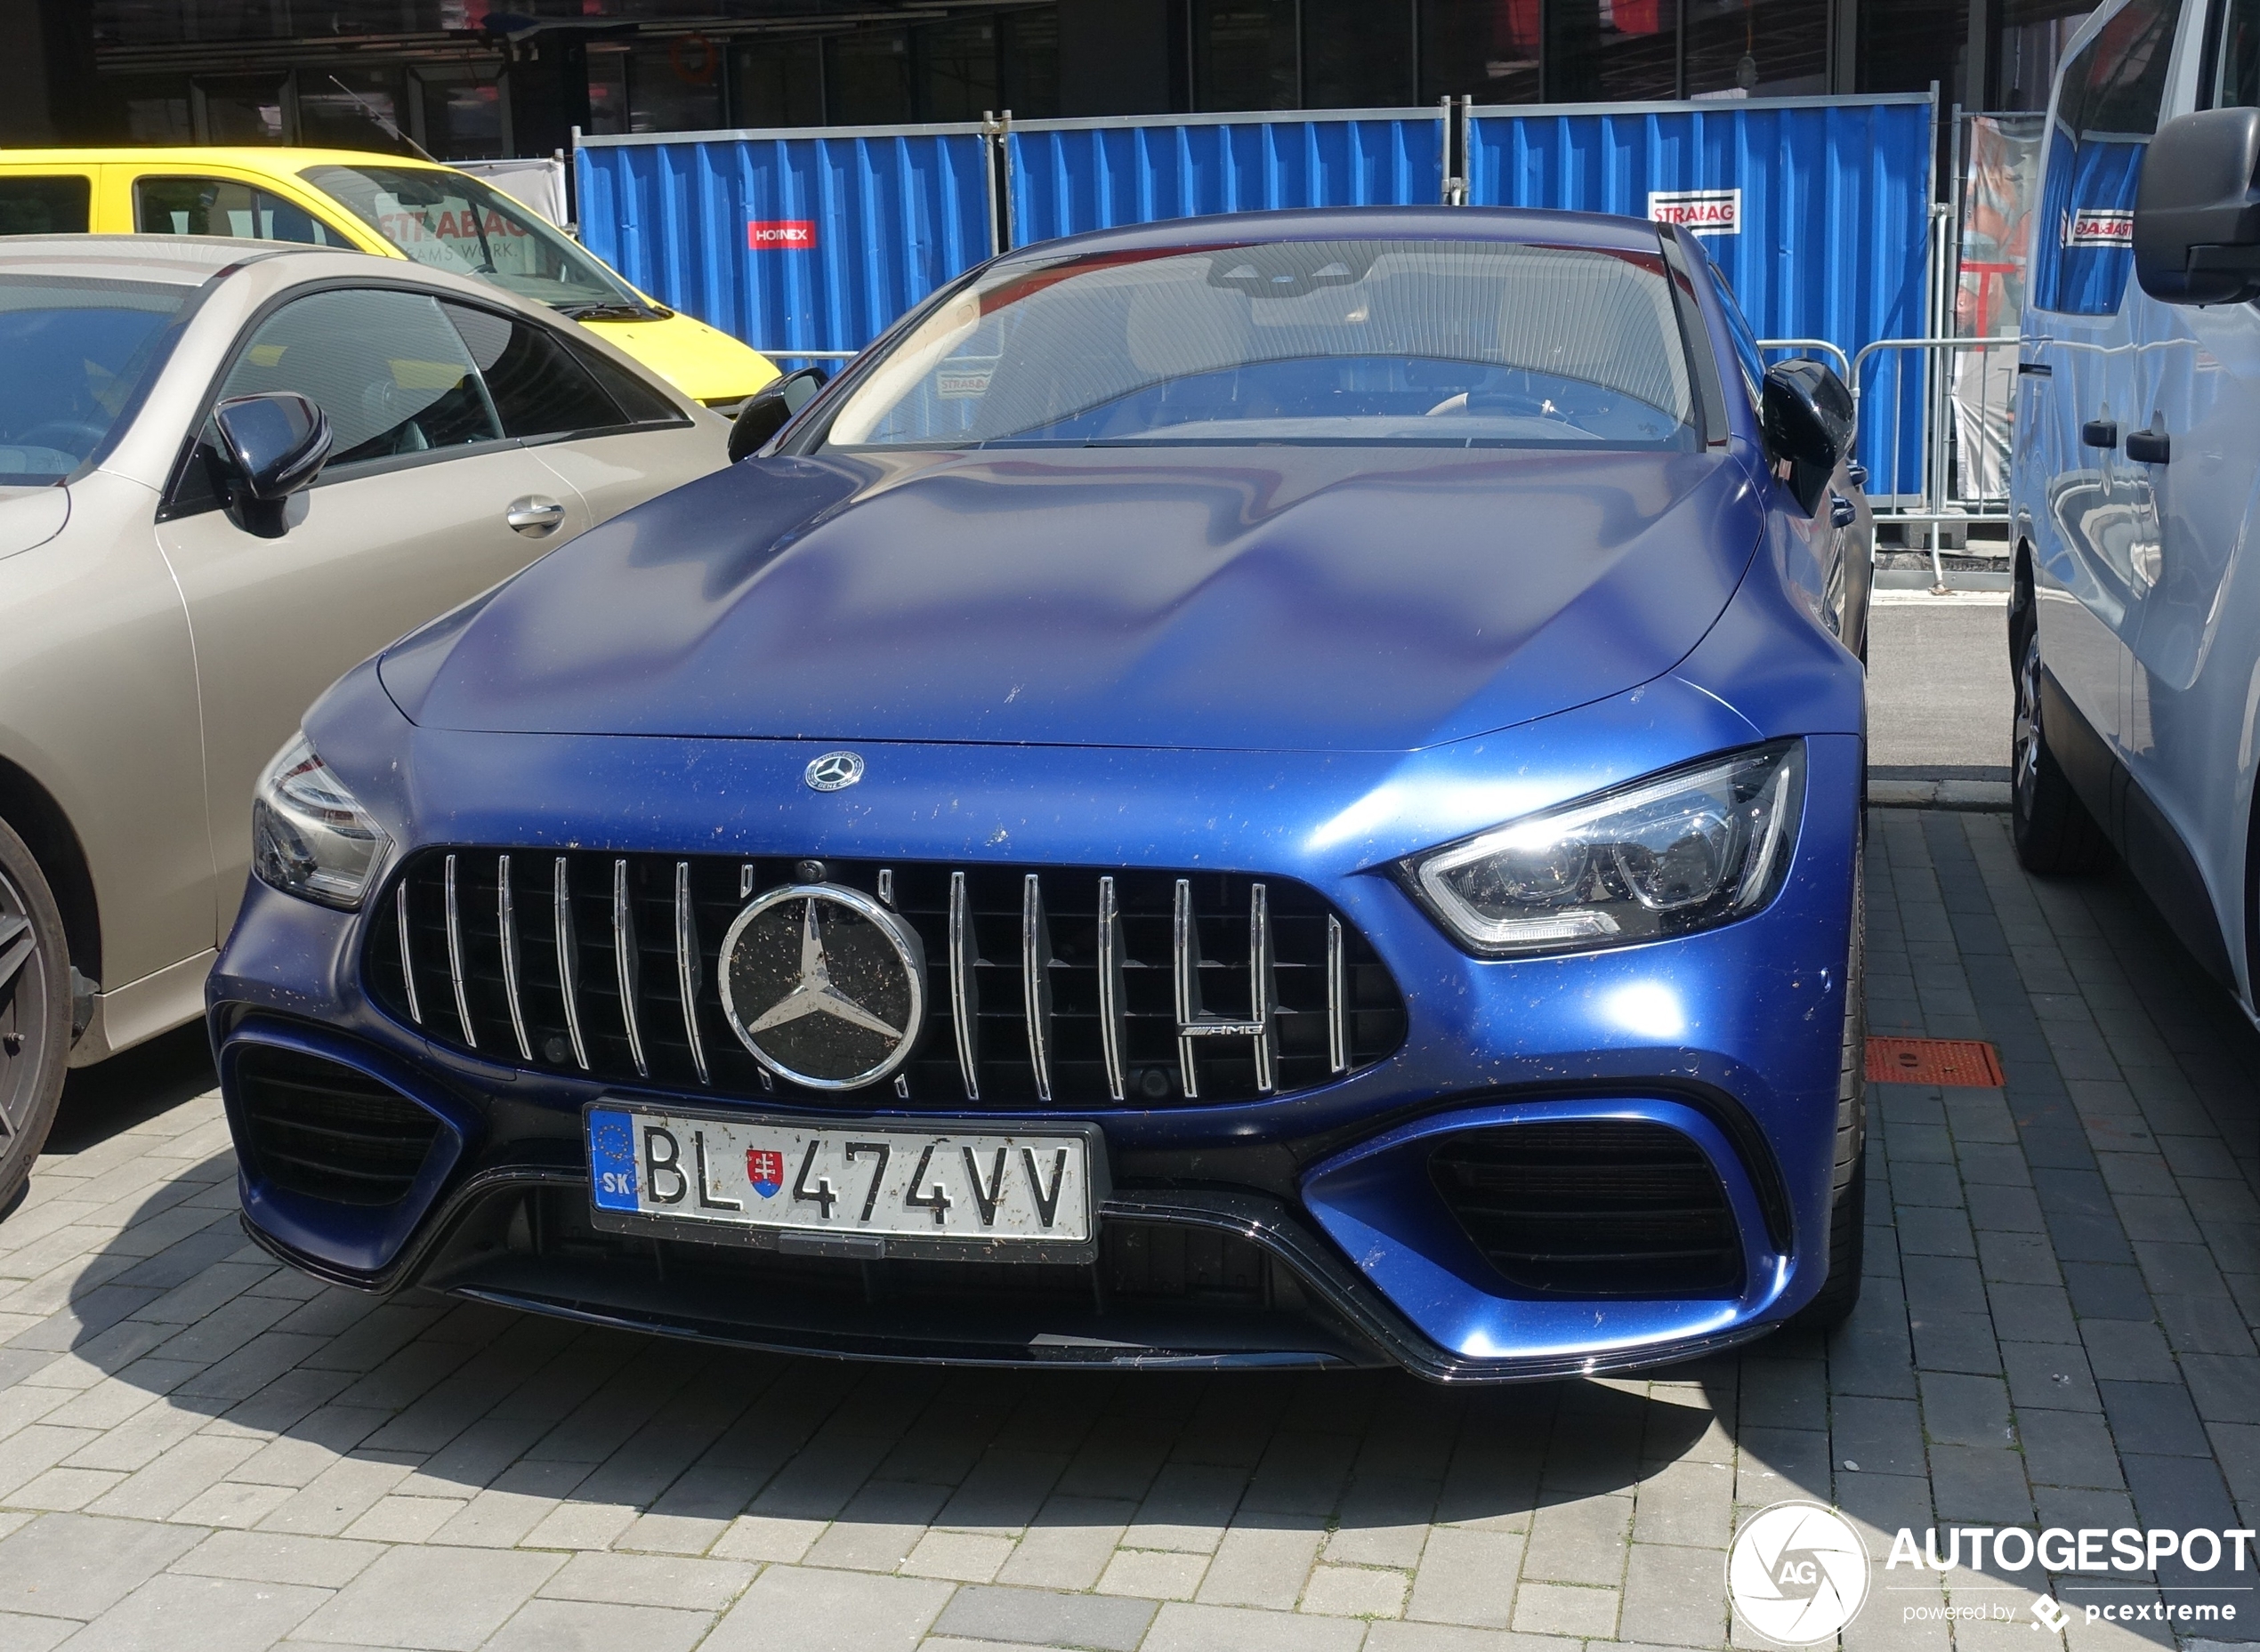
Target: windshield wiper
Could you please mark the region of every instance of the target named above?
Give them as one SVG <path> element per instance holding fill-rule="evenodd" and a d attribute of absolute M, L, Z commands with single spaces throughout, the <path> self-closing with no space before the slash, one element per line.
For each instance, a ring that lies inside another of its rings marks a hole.
<path fill-rule="evenodd" d="M 674 313 L 661 307 L 608 302 L 566 302 L 554 306 L 563 315 L 577 321 L 664 319 Z"/>

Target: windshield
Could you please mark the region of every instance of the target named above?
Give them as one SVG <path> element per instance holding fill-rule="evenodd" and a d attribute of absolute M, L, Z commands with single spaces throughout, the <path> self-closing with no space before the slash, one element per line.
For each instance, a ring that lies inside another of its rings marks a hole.
<path fill-rule="evenodd" d="M 1341 239 L 1099 254 L 1061 262 L 999 266 L 948 300 L 869 371 L 831 424 L 829 445 L 928 447 L 1261 442 L 1393 443 L 1656 448 L 1698 447 L 1691 375 L 1661 255 L 1488 242 Z"/>
<path fill-rule="evenodd" d="M 594 258 L 533 212 L 479 180 L 458 173 L 371 165 L 324 165 L 307 169 L 302 176 L 344 205 L 414 262 L 455 274 L 482 278 L 521 297 L 550 305 L 578 318 L 641 318 L 658 314 Z"/>
<path fill-rule="evenodd" d="M 155 361 L 167 325 L 193 289 L 184 286 L 56 277 L 0 277 L 0 486 L 48 486 L 65 480 L 101 445 Z"/>

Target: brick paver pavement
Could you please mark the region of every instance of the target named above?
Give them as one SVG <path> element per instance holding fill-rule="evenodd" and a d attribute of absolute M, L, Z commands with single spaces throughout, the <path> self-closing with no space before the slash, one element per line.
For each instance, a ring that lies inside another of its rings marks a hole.
<path fill-rule="evenodd" d="M 2260 1525 L 2260 1221 L 2255 1036 L 2121 879 L 2040 886 L 2016 870 L 2003 816 L 1877 810 L 1871 819 L 1869 991 L 1875 1030 L 1992 1039 L 2008 1073 L 2007 1091 L 1874 1091 L 1868 1293 L 1852 1324 L 1831 1341 L 1788 1336 L 1651 1377 L 1451 1392 L 1390 1374 L 1223 1375 L 956 1373 L 763 1358 L 604 1333 L 434 1299 L 376 1303 L 281 1270 L 242 1238 L 217 1097 L 200 1095 L 41 1165 L 27 1203 L 0 1227 L 0 1648 L 347 1645 L 440 1648 L 926 1648 L 997 1645 L 1187 1651 L 1540 1652 L 1587 1641 L 1717 1648 L 1730 1636 L 1722 1559 L 1737 1514 L 1790 1495 L 1834 1501 L 1860 1522 L 1879 1562 L 1901 1526 L 2232 1527 Z M 2041 1646 L 2028 1623 L 1909 1621 L 1909 1608 L 2026 1603 L 2038 1577 L 1880 1571 L 1849 1648 Z M 2161 1575 L 2062 1581 L 2074 1649 L 2174 1640 L 2169 1627 L 2085 1622 L 2083 1600 L 2228 1599 L 2169 1562 Z M 2248 1639 L 2259 1606 L 2207 1638 Z"/>

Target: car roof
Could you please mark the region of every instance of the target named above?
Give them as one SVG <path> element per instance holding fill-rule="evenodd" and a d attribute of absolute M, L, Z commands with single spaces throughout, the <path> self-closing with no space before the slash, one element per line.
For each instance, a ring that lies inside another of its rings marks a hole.
<path fill-rule="evenodd" d="M 254 258 L 297 253 L 335 253 L 342 250 L 244 238 L 165 235 L 69 234 L 0 237 L 0 273 L 39 273 L 133 280 L 193 286 L 201 286 L 219 273 Z"/>
<path fill-rule="evenodd" d="M 293 176 L 309 165 L 326 164 L 364 165 L 452 173 L 454 168 L 400 153 L 331 149 L 266 146 L 174 146 L 150 147 L 11 149 L 0 151 L 0 165 L 11 169 L 43 165 L 125 165 L 165 169 L 205 170 L 215 165 Z"/>
<path fill-rule="evenodd" d="M 1379 206 L 1265 211 L 1171 220 L 1094 231 L 1017 248 L 1000 262 L 1007 265 L 1071 254 L 1157 250 L 1256 239 L 1371 239 L 1478 240 L 1584 247 L 1655 255 L 1659 249 L 1659 226 L 1643 219 L 1609 214 L 1515 207 L 1437 206 Z"/>

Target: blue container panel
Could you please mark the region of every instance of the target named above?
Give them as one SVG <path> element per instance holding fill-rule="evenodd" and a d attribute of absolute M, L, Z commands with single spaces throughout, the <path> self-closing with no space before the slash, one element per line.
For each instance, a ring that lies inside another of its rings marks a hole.
<path fill-rule="evenodd" d="M 1119 225 L 1244 211 L 1325 206 L 1434 204 L 1441 198 L 1442 125 L 1440 117 L 1408 118 L 1287 118 L 1271 121 L 1012 129 L 1007 136 L 1014 244 L 1021 245 Z"/>
<path fill-rule="evenodd" d="M 585 147 L 577 151 L 579 210 L 585 243 L 640 288 L 662 302 L 769 351 L 860 350 L 899 315 L 992 252 L 986 140 L 977 132 L 928 133 L 745 138 Z"/>
<path fill-rule="evenodd" d="M 1649 217 L 1651 192 L 1740 190 L 1739 230 L 1701 236 L 1705 250 L 1728 278 L 1760 337 L 1825 337 L 1852 355 L 1875 339 L 1922 336 L 1925 330 L 1927 220 L 1932 164 L 1932 106 L 1926 101 L 1837 103 L 1474 116 L 1469 125 L 1471 204 L 1553 207 Z M 1860 455 L 1870 466 L 1874 494 L 1913 494 L 1921 488 L 1922 367 L 1885 351 L 1863 372 Z"/>

